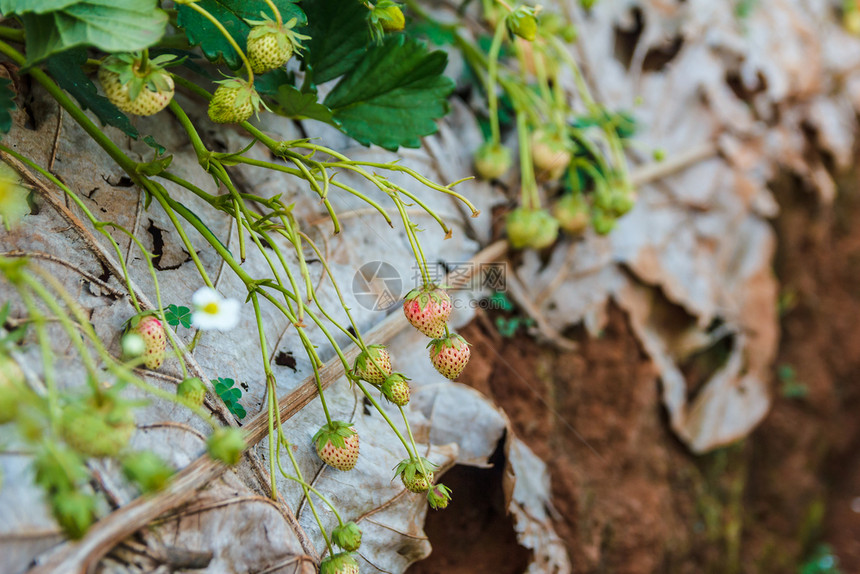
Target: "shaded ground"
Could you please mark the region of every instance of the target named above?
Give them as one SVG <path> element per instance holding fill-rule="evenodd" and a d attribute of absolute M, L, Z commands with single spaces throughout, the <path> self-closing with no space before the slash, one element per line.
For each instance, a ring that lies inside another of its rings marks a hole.
<path fill-rule="evenodd" d="M 806 565 L 805 573 L 835 573 L 823 543 L 831 544 L 845 574 L 860 571 L 860 453 L 860 191 L 857 184 L 845 185 L 835 207 L 824 206 L 789 178 L 773 183 L 783 212 L 774 223 L 781 243 L 774 268 L 782 283 L 782 344 L 774 372 L 774 408 L 760 428 L 743 442 L 702 457 L 694 457 L 670 434 L 659 399 L 659 383 L 652 365 L 640 349 L 621 310 L 612 309 L 609 324 L 602 337 L 593 340 L 581 332 L 569 334 L 580 344 L 578 352 L 560 353 L 538 346 L 522 333 L 513 339 L 502 339 L 487 316 L 481 316 L 462 333 L 474 344 L 473 360 L 460 380 L 484 392 L 506 410 L 518 435 L 549 465 L 558 519 L 555 526 L 569 548 L 576 573 L 791 573 Z M 426 527 L 435 550 L 430 559 L 410 570 L 421 573 L 518 573 L 524 569 L 511 537 L 499 532 L 510 525 L 500 513 L 501 495 L 468 482 L 500 480 L 487 471 L 456 470 L 444 480 L 470 502 L 468 513 L 432 513 Z M 699 364 L 693 363 L 685 371 L 694 382 Z M 814 556 L 824 557 L 819 569 L 811 569 Z"/>

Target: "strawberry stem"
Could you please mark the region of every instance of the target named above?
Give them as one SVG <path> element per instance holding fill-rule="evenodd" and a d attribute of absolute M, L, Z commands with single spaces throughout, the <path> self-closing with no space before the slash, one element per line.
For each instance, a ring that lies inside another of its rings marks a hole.
<path fill-rule="evenodd" d="M 401 441 L 410 459 L 415 458 L 409 444 L 391 420 L 387 413 L 379 404 L 373 396 L 368 392 L 366 388 L 360 380 L 356 379 L 355 381 L 362 392 L 381 415 Z"/>
<path fill-rule="evenodd" d="M 489 57 L 487 83 L 488 112 L 490 121 L 492 143 L 498 144 L 501 142 L 498 109 L 497 79 L 498 75 L 498 60 L 502 42 L 506 28 L 505 18 L 500 18 L 495 30 L 489 53 Z"/>
<path fill-rule="evenodd" d="M 266 3 L 273 12 L 277 22 L 279 29 L 283 27 L 283 23 L 282 16 L 279 11 L 276 5 L 270 0 L 265 0 Z"/>
<path fill-rule="evenodd" d="M 212 23 L 233 48 L 243 62 L 245 66 L 248 78 L 249 85 L 253 86 L 254 80 L 254 75 L 249 61 L 243 50 L 240 48 L 230 33 L 224 27 L 222 23 L 205 9 L 199 6 L 196 2 L 198 0 L 177 0 L 176 3 L 187 6 L 197 12 Z"/>

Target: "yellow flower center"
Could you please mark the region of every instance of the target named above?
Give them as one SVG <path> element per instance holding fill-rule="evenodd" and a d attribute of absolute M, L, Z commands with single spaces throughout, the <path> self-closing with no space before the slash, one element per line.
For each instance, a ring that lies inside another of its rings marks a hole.
<path fill-rule="evenodd" d="M 214 315 L 218 313 L 218 304 L 215 302 L 210 302 L 204 306 L 203 311 L 209 314 L 210 314 Z"/>

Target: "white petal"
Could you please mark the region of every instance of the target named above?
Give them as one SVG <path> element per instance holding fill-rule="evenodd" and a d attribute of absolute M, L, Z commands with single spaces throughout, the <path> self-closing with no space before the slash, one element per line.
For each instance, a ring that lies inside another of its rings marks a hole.
<path fill-rule="evenodd" d="M 234 299 L 225 299 L 220 303 L 219 308 L 218 318 L 219 325 L 218 329 L 224 331 L 230 330 L 236 327 L 239 322 L 240 303 Z"/>
<path fill-rule="evenodd" d="M 222 297 L 213 289 L 209 287 L 202 287 L 195 292 L 192 297 L 192 303 L 195 308 L 202 308 L 211 303 L 219 303 Z"/>
<path fill-rule="evenodd" d="M 192 325 L 201 330 L 208 330 L 219 329 L 220 325 L 219 319 L 217 315 L 215 315 L 200 311 L 194 311 L 192 314 Z"/>

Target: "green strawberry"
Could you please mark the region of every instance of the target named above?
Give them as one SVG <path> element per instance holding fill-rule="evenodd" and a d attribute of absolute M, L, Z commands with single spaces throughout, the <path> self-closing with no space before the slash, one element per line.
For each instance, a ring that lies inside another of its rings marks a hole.
<path fill-rule="evenodd" d="M 534 41 L 536 37 L 538 27 L 537 16 L 539 9 L 526 6 L 520 6 L 508 15 L 505 22 L 508 28 L 511 33 L 528 41 Z"/>
<path fill-rule="evenodd" d="M 613 230 L 616 224 L 616 219 L 613 214 L 596 207 L 593 210 L 591 222 L 594 228 L 595 232 L 601 235 L 607 235 Z"/>
<path fill-rule="evenodd" d="M 240 429 L 232 427 L 219 427 L 212 434 L 207 441 L 207 449 L 211 458 L 232 466 L 238 463 L 242 454 L 247 447 L 242 431 Z"/>
<path fill-rule="evenodd" d="M 407 405 L 410 399 L 410 388 L 406 377 L 399 373 L 392 373 L 385 381 L 381 388 L 382 393 L 386 399 L 394 404 L 402 407 Z"/>
<path fill-rule="evenodd" d="M 359 454 L 359 436 L 351 424 L 341 421 L 333 421 L 322 426 L 312 439 L 319 458 L 326 464 L 342 471 L 348 471 L 355 467 Z"/>
<path fill-rule="evenodd" d="M 370 22 L 372 26 L 379 26 L 385 32 L 402 31 L 405 26 L 405 18 L 400 5 L 390 0 L 381 0 L 372 8 L 370 16 Z"/>
<path fill-rule="evenodd" d="M 590 209 L 588 204 L 581 193 L 567 193 L 553 206 L 553 215 L 563 230 L 572 235 L 578 235 L 582 233 L 587 229 L 590 217 Z"/>
<path fill-rule="evenodd" d="M 432 363 L 438 372 L 447 378 L 453 380 L 457 378 L 469 361 L 471 352 L 470 353 L 469 345 L 463 337 L 458 334 L 453 334 L 444 338 L 433 339 L 428 345 L 430 357 Z"/>
<path fill-rule="evenodd" d="M 19 410 L 20 402 L 25 399 L 26 394 L 25 381 L 23 373 L 17 363 L 10 357 L 0 353 L 0 424 L 9 422 L 15 418 Z"/>
<path fill-rule="evenodd" d="M 452 305 L 450 297 L 444 289 L 433 286 L 412 290 L 406 295 L 403 306 L 404 313 L 408 321 L 417 329 L 429 337 L 436 338 L 444 335 L 446 323 L 452 310 Z"/>
<path fill-rule="evenodd" d="M 512 164 L 512 158 L 510 150 L 506 147 L 498 143 L 488 142 L 484 142 L 476 151 L 473 158 L 473 163 L 475 171 L 480 178 L 486 180 L 497 179 L 506 173 L 510 168 Z"/>
<path fill-rule="evenodd" d="M 70 403 L 63 410 L 60 422 L 60 429 L 65 442 L 77 451 L 87 456 L 98 457 L 112 457 L 117 455 L 128 443 L 136 427 L 133 413 L 130 407 L 112 394 L 104 393 Z"/>
<path fill-rule="evenodd" d="M 361 546 L 362 532 L 355 522 L 351 521 L 336 527 L 332 530 L 331 537 L 331 541 L 345 550 L 351 552 L 356 550 Z"/>
<path fill-rule="evenodd" d="M 134 316 L 127 323 L 128 333 L 134 334 L 139 336 L 143 339 L 144 345 L 144 364 L 148 369 L 153 370 L 157 369 L 162 365 L 166 349 L 167 339 L 165 331 L 161 321 L 154 315 L 149 312 Z"/>
<path fill-rule="evenodd" d="M 297 33 L 293 30 L 298 20 L 294 18 L 282 26 L 264 14 L 264 20 L 247 22 L 253 26 L 247 40 L 247 55 L 253 71 L 259 74 L 271 70 L 283 67 L 295 52 L 301 49 L 301 40 L 311 38 Z"/>
<path fill-rule="evenodd" d="M 359 565 L 349 552 L 342 552 L 324 559 L 320 564 L 320 574 L 359 574 Z"/>
<path fill-rule="evenodd" d="M 446 508 L 451 500 L 451 489 L 440 483 L 432 487 L 427 493 L 428 504 L 435 510 Z"/>
<path fill-rule="evenodd" d="M 137 484 L 143 492 L 153 492 L 163 489 L 174 472 L 161 458 L 151 451 L 143 451 L 129 454 L 123 461 L 123 471 L 126 477 Z"/>
<path fill-rule="evenodd" d="M 416 493 L 422 493 L 427 491 L 431 488 L 434 476 L 432 471 L 437 467 L 432 463 L 423 457 L 419 459 L 415 458 L 401 461 L 395 468 L 395 477 L 400 476 L 402 482 L 405 488 L 410 491 Z"/>
<path fill-rule="evenodd" d="M 385 380 L 392 372 L 390 355 L 384 346 L 380 345 L 371 345 L 367 347 L 367 351 L 362 351 L 357 357 L 354 363 L 353 370 L 353 374 L 360 379 L 378 386 L 383 384 Z"/>
<path fill-rule="evenodd" d="M 549 180 L 556 180 L 564 173 L 571 161 L 572 157 L 570 145 L 564 136 L 554 132 L 548 132 L 538 129 L 531 136 L 531 150 L 533 162 L 539 176 Z"/>
<path fill-rule="evenodd" d="M 177 395 L 189 404 L 194 406 L 198 406 L 202 405 L 206 394 L 206 388 L 203 382 L 198 377 L 192 377 L 184 380 L 177 386 Z"/>
<path fill-rule="evenodd" d="M 85 535 L 89 527 L 95 521 L 95 500 L 94 496 L 82 493 L 76 490 L 59 492 L 51 498 L 51 507 L 53 515 L 66 534 L 73 539 L 80 539 Z"/>
<path fill-rule="evenodd" d="M 143 63 L 143 57 L 130 54 L 110 55 L 99 68 L 98 77 L 107 98 L 122 111 L 135 115 L 145 116 L 152 115 L 164 109 L 174 97 L 174 81 L 170 74 L 162 69 L 162 65 L 175 58 L 170 55 L 163 55 Z"/>
<path fill-rule="evenodd" d="M 513 248 L 518 249 L 529 247 L 536 249 L 541 249 L 552 245 L 557 239 L 559 224 L 546 210 L 540 209 L 533 210 L 521 207 L 508 213 L 506 219 L 506 226 L 509 242 Z"/>
<path fill-rule="evenodd" d="M 249 119 L 254 113 L 258 112 L 262 104 L 262 100 L 253 85 L 244 80 L 237 78 L 231 78 L 220 82 L 209 104 L 208 113 L 211 120 L 216 123 L 240 123 Z"/>

